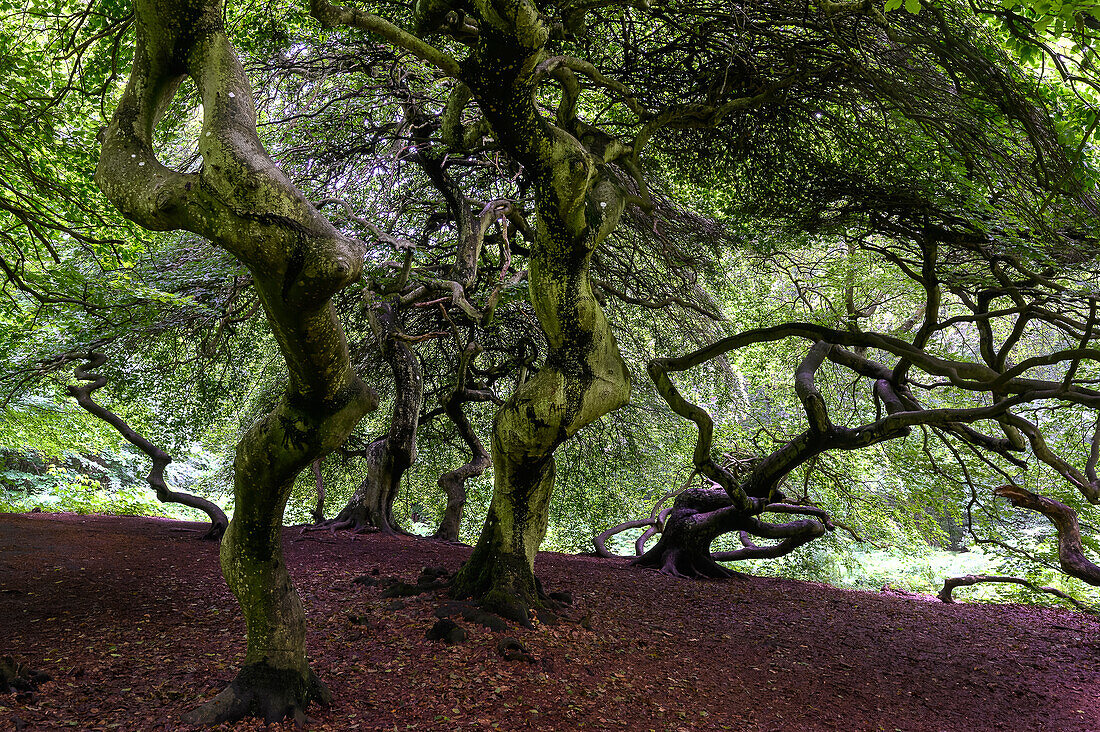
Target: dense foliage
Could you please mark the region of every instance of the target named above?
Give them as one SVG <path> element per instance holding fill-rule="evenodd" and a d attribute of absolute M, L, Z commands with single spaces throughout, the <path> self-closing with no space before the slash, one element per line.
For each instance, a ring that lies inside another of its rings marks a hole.
<path fill-rule="evenodd" d="M 1095 8 L 1073 4 L 849 3 L 575 2 L 257 3 L 181 3 L 209 37 L 190 34 L 162 2 L 0 2 L 0 509 L 191 513 L 154 506 L 142 474 L 169 458 L 166 483 L 147 478 L 161 498 L 183 489 L 254 522 L 327 523 L 328 529 L 403 531 L 478 544 L 455 589 L 516 620 L 554 606 L 533 579 L 537 548 L 637 554 L 639 564 L 679 575 L 727 576 L 728 565 L 848 584 L 930 590 L 948 573 L 1010 574 L 1095 603 L 1100 405 L 1096 168 Z M 283 698 L 255 700 L 234 685 L 210 719 L 256 712 L 281 718 Z M 282 550 L 276 538 L 260 551 L 231 531 L 222 559 L 226 570 Z M 249 617 L 250 643 L 280 615 L 249 615 L 254 578 L 244 569 L 231 583 Z M 287 708 L 324 696 L 303 656 L 286 667 L 301 676 Z M 73 372 L 96 385 L 97 408 L 82 400 Z"/>

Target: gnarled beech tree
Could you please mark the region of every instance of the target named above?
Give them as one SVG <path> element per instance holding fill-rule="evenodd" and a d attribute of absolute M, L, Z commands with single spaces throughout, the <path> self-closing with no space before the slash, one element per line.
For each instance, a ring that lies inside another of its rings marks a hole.
<path fill-rule="evenodd" d="M 458 120 L 471 99 L 476 100 L 497 141 L 529 173 L 536 195 L 535 227 L 528 275 L 530 298 L 549 345 L 548 355 L 540 370 L 508 399 L 495 418 L 491 449 L 494 468 L 494 492 L 485 526 L 472 556 L 455 578 L 454 593 L 473 597 L 507 617 L 528 623 L 530 609 L 544 607 L 534 576 L 534 557 L 545 535 L 554 480 L 554 451 L 562 442 L 591 421 L 628 401 L 630 380 L 607 321 L 592 292 L 589 265 L 594 249 L 616 226 L 628 197 L 606 165 L 614 155 L 593 150 L 568 128 L 578 120 L 567 111 L 555 122 L 546 118 L 534 99 L 540 82 L 545 76 L 549 33 L 533 4 L 476 2 L 469 9 L 479 22 L 479 34 L 464 65 L 380 18 L 314 0 L 313 14 L 328 25 L 342 24 L 382 33 L 459 80 L 445 116 Z M 426 19 L 441 8 L 421 9 Z"/>
<path fill-rule="evenodd" d="M 836 153 L 852 140 L 872 139 L 863 156 L 900 181 L 921 180 L 952 205 L 965 206 L 974 192 L 971 185 L 946 186 L 937 178 L 945 168 L 966 170 L 971 180 L 981 179 L 1066 181 L 1072 178 L 1049 118 L 1021 73 L 987 37 L 963 3 L 931 4 L 887 19 L 872 3 L 848 2 L 811 5 L 774 0 L 742 4 L 716 0 L 669 3 L 623 1 L 554 4 L 520 0 L 423 0 L 412 5 L 412 18 L 396 10 L 387 18 L 322 0 L 311 0 L 311 13 L 324 24 L 370 32 L 434 67 L 452 90 L 431 145 L 459 155 L 472 148 L 502 150 L 516 167 L 520 189 L 534 192 L 533 217 L 521 227 L 530 243 L 529 293 L 550 350 L 537 375 L 516 391 L 497 415 L 493 433 L 494 497 L 477 549 L 455 580 L 454 589 L 519 620 L 542 603 L 532 572 L 534 555 L 544 535 L 557 447 L 583 426 L 623 404 L 629 396 L 628 373 L 596 293 L 643 305 L 673 304 L 672 292 L 655 299 L 637 290 L 628 255 L 616 261 L 614 281 L 594 286 L 590 272 L 598 246 L 617 241 L 621 228 L 654 208 L 653 179 L 661 163 L 694 182 L 717 170 L 739 168 L 731 192 L 770 198 L 753 170 L 784 180 L 799 205 L 850 173 L 848 156 Z M 822 219 L 849 203 L 871 213 L 880 204 L 849 189 L 812 207 Z M 805 180 L 799 166 L 815 155 L 825 159 Z M 650 219 L 655 244 L 667 222 Z M 752 505 L 768 502 L 765 479 Z M 806 451 L 820 450 L 816 436 L 806 438 Z M 939 155 L 947 165 L 927 165 L 929 155 Z M 1035 156 L 1017 154 L 1026 146 L 1041 152 Z M 912 145 L 920 154 L 894 154 Z"/>
<path fill-rule="evenodd" d="M 496 415 L 491 447 L 495 491 L 478 546 L 453 583 L 454 594 L 473 597 L 504 615 L 527 623 L 530 611 L 547 605 L 534 580 L 533 560 L 545 533 L 554 481 L 554 451 L 581 428 L 628 401 L 631 379 L 595 291 L 590 271 L 594 252 L 619 228 L 628 204 L 652 210 L 653 200 L 637 159 L 659 129 L 711 127 L 733 113 L 753 108 L 807 76 L 802 70 L 784 69 L 758 84 L 733 85 L 699 105 L 659 98 L 650 110 L 624 85 L 606 77 L 586 60 L 558 54 L 563 37 L 581 30 L 588 7 L 553 9 L 525 0 L 416 3 L 412 32 L 374 14 L 318 0 L 311 0 L 312 14 L 327 26 L 342 25 L 374 33 L 434 66 L 441 74 L 454 80 L 451 95 L 441 115 L 439 143 L 458 153 L 480 144 L 488 134 L 519 168 L 534 197 L 532 222 L 513 210 L 510 215 L 531 245 L 528 262 L 529 296 L 548 345 L 548 354 L 536 374 L 517 389 Z M 586 120 L 582 94 L 592 90 L 624 109 L 631 120 L 622 134 L 611 134 Z M 461 61 L 424 40 L 436 34 L 449 36 L 468 52 Z M 695 28 L 686 31 L 685 55 L 699 36 Z M 480 111 L 470 120 L 470 102 Z"/>
<path fill-rule="evenodd" d="M 423 376 L 418 356 L 407 341 L 408 337 L 401 331 L 397 310 L 391 303 L 381 302 L 369 316 L 383 359 L 389 366 L 394 379 L 394 401 L 389 428 L 387 434 L 372 441 L 363 450 L 355 452 L 366 462 L 367 474 L 346 505 L 332 521 L 326 524 L 331 529 L 376 530 L 389 534 L 395 533 L 396 526 L 392 510 L 403 476 L 416 459 L 416 437 L 423 397 Z"/>
<path fill-rule="evenodd" d="M 671 508 L 603 532 L 596 539 L 597 550 L 607 557 L 606 540 L 617 531 L 643 527 L 662 534 L 658 543 L 635 560 L 640 565 L 676 575 L 723 577 L 732 572 L 716 562 L 781 556 L 835 528 L 824 511 L 810 504 L 788 505 L 779 490 L 783 477 L 825 451 L 855 449 L 906 436 L 913 427 L 930 428 L 942 439 L 958 441 L 987 461 L 1002 460 L 1018 469 L 1027 469 L 1029 457 L 1061 476 L 1091 504 L 1100 503 L 1100 482 L 1096 469 L 1100 447 L 1100 427 L 1093 431 L 1084 460 L 1075 460 L 1054 450 L 1035 416 L 1048 409 L 1069 409 L 1085 418 L 1100 411 L 1100 394 L 1093 379 L 1100 352 L 1094 346 L 1100 326 L 1095 295 L 1076 289 L 1081 279 L 1095 276 L 1092 261 L 1050 263 L 1039 271 L 1029 260 L 1040 252 L 1037 246 L 1024 257 L 1002 243 L 970 231 L 936 229 L 925 220 L 906 257 L 892 249 L 888 258 L 924 289 L 924 301 L 907 337 L 862 330 L 855 316 L 846 330 L 796 322 L 739 333 L 680 357 L 653 359 L 647 368 L 660 394 L 677 414 L 697 424 L 698 436 L 693 459 L 695 469 L 714 486 L 681 491 Z M 736 471 L 715 459 L 713 420 L 706 410 L 684 398 L 669 376 L 703 364 L 733 350 L 790 338 L 804 339 L 812 345 L 795 371 L 794 388 L 808 425 L 801 434 L 752 461 L 747 469 Z M 1100 574 L 1084 550 L 1074 509 L 1013 484 L 1000 486 L 992 493 L 1049 518 L 1056 528 L 1061 569 L 1090 584 L 1100 584 Z M 871 383 L 863 409 L 856 402 L 854 414 L 874 414 L 874 419 L 854 427 L 835 425 L 814 377 L 825 363 Z M 944 355 L 960 332 L 973 336 L 970 361 Z M 739 550 L 711 553 L 711 544 L 718 536 L 737 531 L 744 546 Z M 807 515 L 806 519 L 776 524 L 761 520 L 762 513 Z M 1077 243 L 1065 238 L 1058 255 L 1071 257 Z M 757 546 L 752 536 L 781 540 L 773 546 Z M 1032 356 L 1028 332 L 1044 349 Z M 962 259 L 949 243 L 966 248 L 971 256 Z M 943 403 L 949 391 L 958 406 Z M 935 400 L 939 407 L 925 407 L 925 400 Z"/>
<path fill-rule="evenodd" d="M 545 535 L 554 480 L 556 448 L 585 425 L 628 401 L 631 381 L 603 311 L 593 295 L 588 265 L 597 246 L 617 225 L 627 197 L 603 158 L 582 142 L 569 126 L 577 120 L 566 113 L 555 124 L 545 117 L 535 98 L 549 34 L 532 3 L 474 3 L 480 31 L 461 76 L 470 92 L 459 87 L 452 101 L 461 109 L 463 96 L 473 96 L 502 147 L 527 170 L 535 191 L 535 226 L 528 274 L 530 298 L 548 343 L 548 354 L 537 374 L 515 391 L 495 416 L 491 447 L 494 470 L 494 492 L 487 519 L 474 553 L 455 578 L 454 593 L 475 598 L 504 615 L 526 623 L 531 609 L 544 606 L 534 577 L 534 557 Z"/>
<path fill-rule="evenodd" d="M 671 508 L 650 519 L 628 522 L 600 534 L 595 543 L 600 554 L 609 556 L 604 543 L 611 535 L 627 529 L 653 526 L 660 530 L 660 540 L 634 562 L 679 577 L 729 577 L 734 572 L 716 562 L 782 556 L 835 528 L 826 512 L 815 506 L 786 504 L 778 486 L 786 475 L 827 450 L 851 450 L 906 436 L 914 426 L 930 426 L 991 455 L 999 456 L 1021 467 L 1026 463 L 1014 454 L 1027 450 L 1069 479 L 1092 504 L 1097 502 L 1094 464 L 1082 474 L 1048 448 L 1041 433 L 1015 410 L 1037 403 L 1061 402 L 1100 411 L 1100 392 L 1072 378 L 1082 360 L 1100 360 L 1100 350 L 1074 346 L 997 371 L 980 363 L 947 360 L 890 335 L 845 331 L 804 323 L 789 324 L 742 333 L 681 357 L 656 359 L 649 364 L 649 373 L 673 411 L 697 424 L 698 436 L 694 453 L 695 470 L 712 482 L 713 488 L 694 488 L 679 493 Z M 805 338 L 813 344 L 795 372 L 795 390 L 806 414 L 807 429 L 759 460 L 741 476 L 714 460 L 713 421 L 705 409 L 684 399 L 668 374 L 693 368 L 734 349 L 786 338 Z M 1069 574 L 1092 584 L 1100 583 L 1097 567 L 1084 554 L 1075 512 L 1066 505 L 1010 485 L 995 490 L 1014 504 L 1044 514 L 1056 525 L 1062 568 Z M 869 393 L 878 411 L 876 419 L 856 427 L 834 425 L 813 377 L 826 360 L 873 383 Z M 925 408 L 914 394 L 912 370 L 943 379 L 958 389 L 990 395 L 989 404 L 977 406 Z M 712 553 L 710 546 L 721 535 L 738 531 L 743 549 Z M 1068 375 L 1064 380 L 1022 377 L 1029 369 L 1058 364 Z M 893 368 L 857 352 L 873 348 L 899 360 Z M 761 514 L 805 514 L 805 519 L 776 524 L 760 519 Z M 979 422 L 991 422 L 1005 433 L 1000 438 L 988 435 L 970 426 Z M 781 540 L 772 546 L 757 546 L 753 537 Z M 1026 319 L 1042 319 L 1039 308 L 1027 308 Z"/>
<path fill-rule="evenodd" d="M 265 313 L 288 367 L 288 387 L 275 408 L 251 427 L 238 444 L 234 466 L 235 513 L 221 545 L 222 571 L 243 612 L 248 630 L 245 663 L 232 683 L 216 698 L 187 715 L 190 722 L 209 723 L 255 714 L 270 720 L 302 716 L 310 701 L 327 702 L 330 694 L 307 663 L 304 613 L 284 563 L 281 541 L 282 516 L 295 477 L 305 466 L 343 442 L 360 417 L 375 406 L 375 396 L 351 369 L 344 333 L 330 300 L 334 293 L 359 278 L 363 260 L 363 245 L 342 235 L 298 192 L 267 154 L 258 138 L 251 88 L 223 28 L 222 0 L 136 0 L 135 9 L 136 48 L 129 80 L 104 138 L 95 181 L 124 215 L 146 228 L 159 231 L 187 230 L 206 237 L 248 266 Z M 203 163 L 200 172 L 184 174 L 159 163 L 153 141 L 155 127 L 186 77 L 196 84 L 204 113 L 198 148 Z"/>

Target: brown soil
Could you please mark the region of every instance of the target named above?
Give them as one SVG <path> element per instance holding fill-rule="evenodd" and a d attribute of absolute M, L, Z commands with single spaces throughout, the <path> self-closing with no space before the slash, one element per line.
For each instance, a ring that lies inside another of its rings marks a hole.
<path fill-rule="evenodd" d="M 568 622 L 498 633 L 460 619 L 470 638 L 456 647 L 424 639 L 441 598 L 430 594 L 402 602 L 380 598 L 380 591 L 351 582 L 374 569 L 410 582 L 426 564 L 456 569 L 469 549 L 409 538 L 312 534 L 303 541 L 297 529 L 286 530 L 288 562 L 309 614 L 311 659 L 336 698 L 329 710 L 312 709 L 311 730 L 591 729 L 596 730 L 1055 730 L 1078 732 L 1100 729 L 1100 622 L 1088 615 L 1013 605 L 955 605 L 770 578 L 701 582 L 677 580 L 606 559 L 541 554 L 537 568 L 548 589 L 572 593 L 585 623 Z M 54 677 L 28 699 L 0 695 L 0 729 L 181 730 L 180 715 L 230 682 L 243 651 L 243 622 L 219 574 L 216 546 L 180 529 L 198 529 L 196 524 L 126 517 L 0 514 L 0 652 Z M 528 647 L 537 662 L 505 661 L 495 651 L 502 637 L 515 637 Z M 256 721 L 216 729 L 263 729 Z"/>

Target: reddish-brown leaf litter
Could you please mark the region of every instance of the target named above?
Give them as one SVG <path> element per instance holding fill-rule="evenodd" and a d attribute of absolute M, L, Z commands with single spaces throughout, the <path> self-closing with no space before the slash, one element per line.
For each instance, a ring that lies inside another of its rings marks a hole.
<path fill-rule="evenodd" d="M 546 553 L 538 557 L 537 570 L 548 590 L 569 592 L 576 601 L 569 620 L 496 632 L 457 617 L 469 638 L 456 646 L 424 639 L 444 598 L 439 593 L 401 599 L 384 599 L 378 587 L 353 580 L 374 571 L 412 583 L 425 565 L 456 570 L 470 549 L 422 539 L 285 530 L 287 560 L 307 611 L 311 662 L 335 695 L 330 709 L 311 708 L 310 730 L 907 730 L 1100 730 L 1100 622 L 1086 614 L 1013 605 L 955 605 L 772 578 L 696 581 L 673 579 L 614 560 Z M 230 682 L 243 654 L 243 621 L 219 573 L 216 545 L 196 539 L 199 525 L 144 518 L 0 513 L 0 653 L 52 677 L 32 694 L 0 695 L 0 730 L 184 730 L 180 715 Z M 505 660 L 496 651 L 502 638 L 516 638 L 535 661 Z M 215 729 L 263 730 L 262 721 L 247 721 Z"/>

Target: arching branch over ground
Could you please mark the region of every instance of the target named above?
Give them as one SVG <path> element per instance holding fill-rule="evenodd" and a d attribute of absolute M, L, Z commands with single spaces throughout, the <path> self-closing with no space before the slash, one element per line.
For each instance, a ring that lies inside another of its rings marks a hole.
<path fill-rule="evenodd" d="M 733 573 L 716 562 L 782 556 L 834 528 L 827 514 L 816 507 L 784 504 L 778 486 L 789 472 L 825 451 L 857 449 L 905 436 L 914 426 L 934 426 L 972 447 L 1020 464 L 1014 454 L 1030 446 L 1039 459 L 1058 470 L 1091 501 L 1095 496 L 1095 481 L 1048 448 L 1039 429 L 1013 411 L 1035 403 L 1062 402 L 1093 410 L 1100 409 L 1100 394 L 1087 383 L 1075 384 L 1076 363 L 1100 358 L 1100 352 L 1077 348 L 1030 360 L 1031 364 L 1061 363 L 1067 376 L 1060 380 L 1022 378 L 1029 361 L 1008 369 L 1002 356 L 991 356 L 992 365 L 943 359 L 896 337 L 860 331 L 842 331 L 804 323 L 789 324 L 742 333 L 679 358 L 656 359 L 648 364 L 651 377 L 672 410 L 697 424 L 698 437 L 694 453 L 695 469 L 714 485 L 680 492 L 666 520 L 657 521 L 656 517 L 615 527 L 597 537 L 598 550 L 609 535 L 634 525 L 661 529 L 658 543 L 635 560 L 638 565 L 678 576 L 723 577 Z M 708 411 L 684 399 L 669 377 L 669 372 L 690 369 L 735 349 L 792 337 L 807 339 L 812 345 L 794 373 L 794 390 L 804 410 L 808 429 L 756 461 L 743 476 L 714 461 L 713 423 Z M 1044 514 L 1057 526 L 1060 555 L 1063 571 L 1092 584 L 1100 583 L 1100 570 L 1084 553 L 1075 513 L 1068 506 L 1008 484 L 993 491 L 1016 505 Z M 877 418 L 857 427 L 834 426 L 814 375 L 827 362 L 873 382 L 869 392 Z M 925 408 L 912 391 L 920 383 L 909 376 L 916 371 L 944 379 L 961 389 L 991 395 L 990 402 L 973 406 Z M 710 547 L 716 538 L 737 531 L 744 548 L 712 554 Z M 807 515 L 804 519 L 779 524 L 762 521 L 759 516 L 766 512 Z M 998 439 L 970 426 L 981 421 L 1001 426 L 1006 436 Z M 864 355 L 871 349 L 900 360 L 893 369 Z M 780 540 L 773 546 L 759 546 L 752 537 Z"/>
<path fill-rule="evenodd" d="M 945 603 L 952 603 L 954 590 L 960 587 L 968 587 L 985 583 L 1003 583 L 1020 585 L 1037 592 L 1051 594 L 1070 603 L 1078 609 L 1094 613 L 1098 611 L 1093 609 L 1058 589 L 1050 586 L 1041 586 L 1018 577 L 995 575 L 967 575 L 945 579 L 943 587 L 937 595 L 938 599 Z"/>
<path fill-rule="evenodd" d="M 1030 510 L 1044 515 L 1056 528 L 1058 539 L 1058 553 L 1060 564 L 1065 573 L 1095 586 L 1100 586 L 1100 567 L 1088 558 L 1083 547 L 1077 516 L 1073 509 L 1058 501 L 1035 494 L 1019 486 L 1013 485 L 1004 485 L 994 489 L 994 493 L 1009 500 L 1013 506 Z"/>
<path fill-rule="evenodd" d="M 146 480 L 154 490 L 159 501 L 163 503 L 176 503 L 203 511 L 210 517 L 211 524 L 203 539 L 220 540 L 230 522 L 219 506 L 201 497 L 183 492 L 171 491 L 164 478 L 165 469 L 172 460 L 171 456 L 138 433 L 116 414 L 94 401 L 92 394 L 107 385 L 107 377 L 94 372 L 108 362 L 106 354 L 91 351 L 85 358 L 85 362 L 74 369 L 76 379 L 90 383 L 68 386 L 69 392 L 85 410 L 112 426 L 129 442 L 144 452 L 152 461 L 152 467 Z"/>

